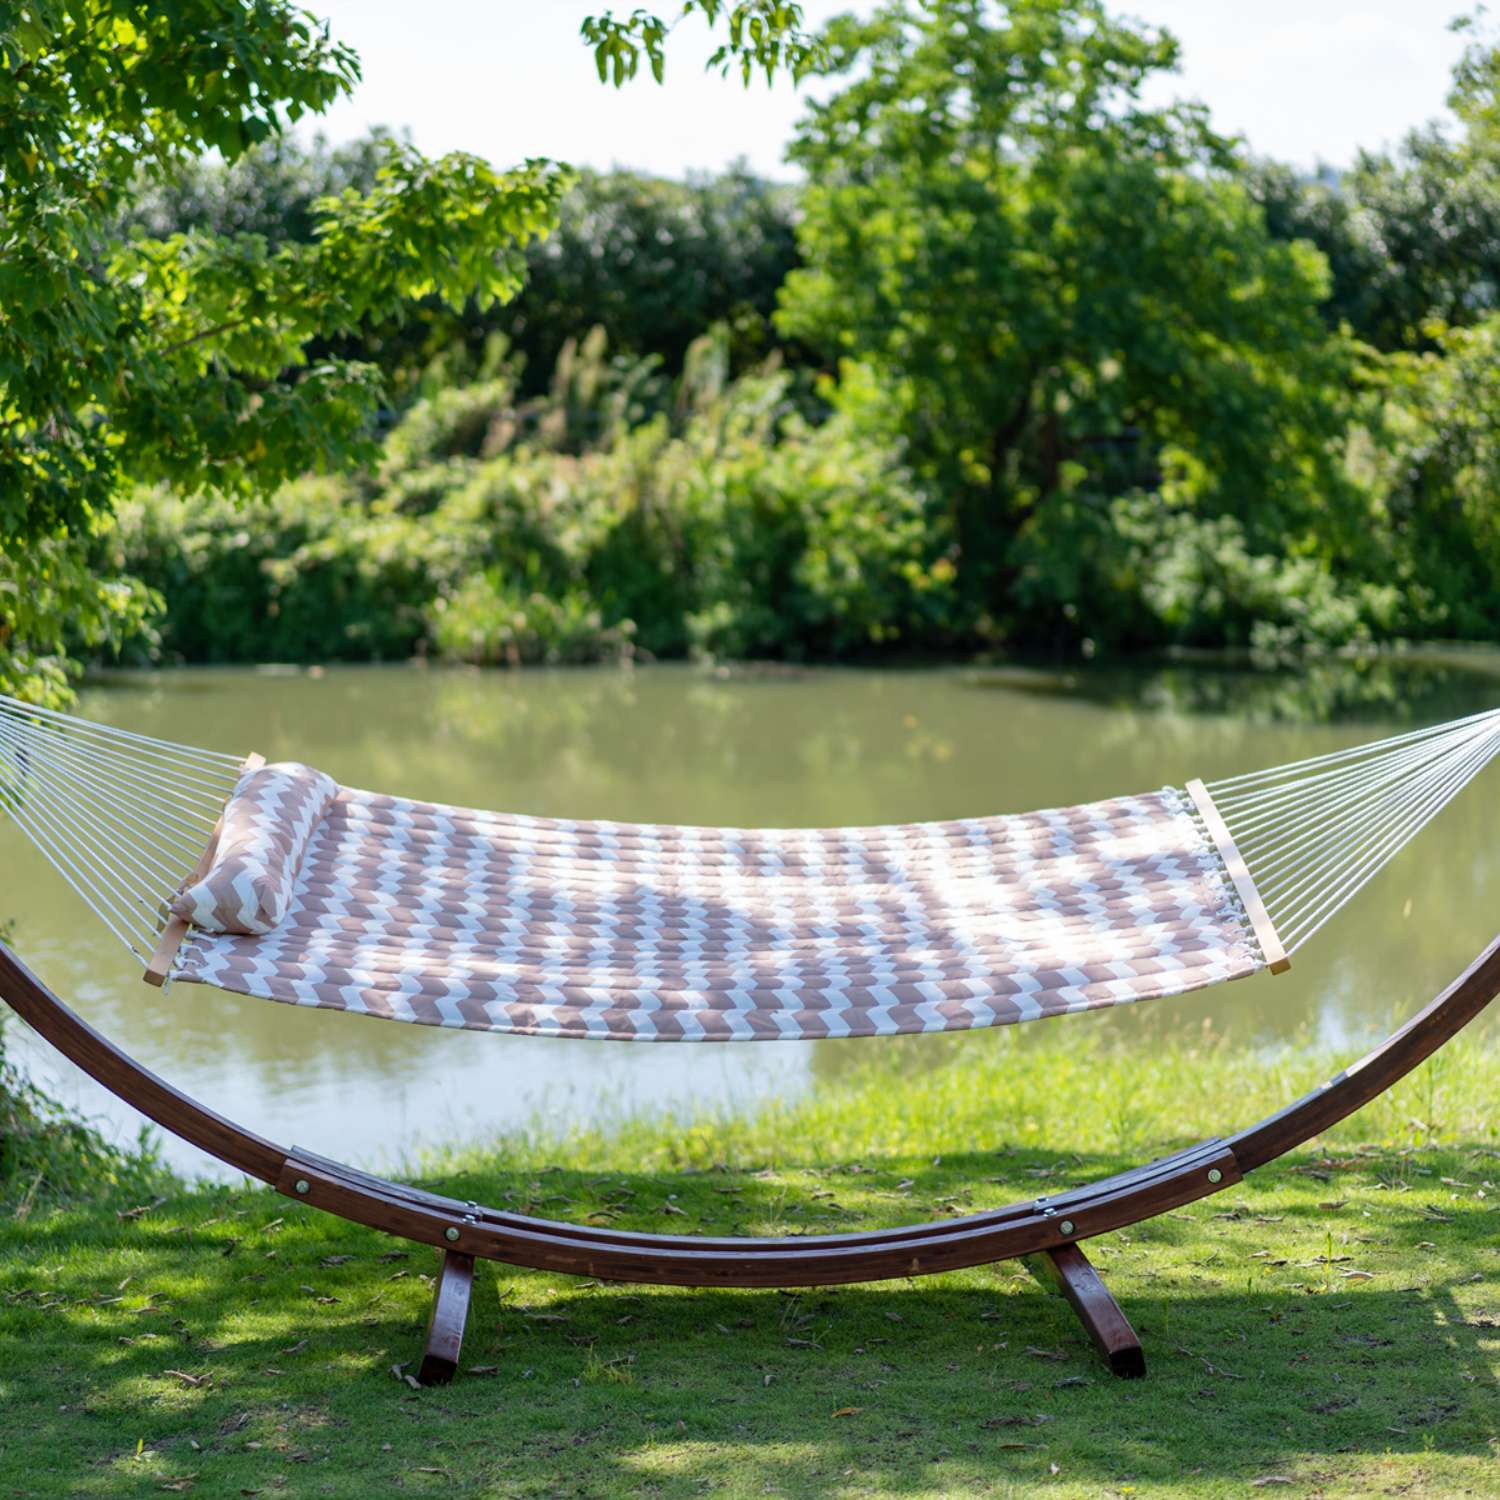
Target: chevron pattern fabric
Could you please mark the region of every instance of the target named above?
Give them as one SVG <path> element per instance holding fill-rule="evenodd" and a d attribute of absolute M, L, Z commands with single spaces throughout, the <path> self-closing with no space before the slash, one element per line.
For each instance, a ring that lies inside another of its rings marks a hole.
<path fill-rule="evenodd" d="M 260 767 L 242 774 L 225 806 L 214 860 L 203 878 L 181 890 L 170 903 L 174 913 L 207 932 L 249 935 L 268 933 L 285 919 L 309 838 L 339 789 L 330 777 L 298 763 L 280 763 Z"/>
<path fill-rule="evenodd" d="M 318 773 L 281 766 L 285 795 L 257 789 L 249 823 L 281 853 L 280 876 L 261 885 L 215 879 L 231 856 L 226 852 L 207 881 L 216 928 L 201 922 L 180 950 L 173 977 L 290 1003 L 433 1025 L 513 1033 L 638 1041 L 780 1040 L 954 1030 L 1003 1024 L 1177 994 L 1253 973 L 1265 964 L 1217 849 L 1178 789 L 1017 816 L 845 829 L 741 830 L 573 821 L 483 813 L 340 788 L 325 804 Z M 284 911 L 276 915 L 288 868 L 296 870 Z"/>

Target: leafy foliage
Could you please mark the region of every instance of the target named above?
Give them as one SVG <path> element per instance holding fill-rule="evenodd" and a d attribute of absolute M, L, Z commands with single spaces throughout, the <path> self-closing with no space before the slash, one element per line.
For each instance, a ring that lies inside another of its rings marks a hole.
<path fill-rule="evenodd" d="M 132 478 L 224 493 L 253 493 L 310 469 L 331 468 L 367 451 L 369 420 L 381 392 L 377 371 L 364 362 L 336 357 L 308 360 L 308 343 L 394 318 L 413 300 L 432 295 L 458 307 L 472 294 L 484 303 L 513 295 L 524 273 L 523 243 L 551 227 L 566 176 L 544 161 L 504 174 L 461 152 L 430 162 L 407 146 L 388 143 L 366 192 L 350 187 L 312 203 L 313 239 L 275 245 L 249 232 L 120 237 L 120 211 L 140 172 L 165 175 L 193 154 L 214 149 L 230 162 L 346 92 L 358 75 L 354 54 L 330 40 L 326 27 L 285 0 L 197 0 L 146 10 L 105 0 L 46 0 L 0 8 L 0 210 L 7 250 L 0 262 L 0 546 L 8 557 L 42 546 L 56 557 L 88 535 Z M 7 677 L 56 644 L 65 618 L 30 607 L 23 622 L 13 603 L 0 625 L 8 644 Z M 37 571 L 28 559 L 9 565 L 13 577 Z"/>
<path fill-rule="evenodd" d="M 286 242 L 308 243 L 315 237 L 317 202 L 351 188 L 364 193 L 373 187 L 392 132 L 380 129 L 347 144 L 331 146 L 321 134 L 306 142 L 296 135 L 276 135 L 228 161 L 199 155 L 175 165 L 169 175 L 141 172 L 121 208 L 119 230 L 124 239 L 138 233 L 152 239 L 166 239 L 177 233 L 205 233 L 211 235 L 255 234 L 274 247 Z"/>
<path fill-rule="evenodd" d="M 1310 180 L 1277 163 L 1256 162 L 1247 178 L 1252 193 L 1265 210 L 1269 229 L 1279 239 L 1306 239 L 1329 260 L 1330 286 L 1323 310 L 1332 327 L 1347 324 L 1358 337 L 1384 351 L 1436 348 L 1435 324 L 1466 325 L 1500 308 L 1500 81 L 1500 51 L 1480 11 L 1452 25 L 1470 38 L 1456 67 L 1449 102 L 1460 122 L 1459 134 L 1435 123 L 1409 132 L 1397 151 L 1361 151 L 1349 172 L 1322 171 Z"/>
<path fill-rule="evenodd" d="M 1346 358 L 1316 317 L 1326 271 L 1307 246 L 1274 241 L 1237 177 L 1237 160 L 1197 106 L 1146 107 L 1140 99 L 1152 76 L 1176 65 L 1171 37 L 1112 19 L 1098 0 L 902 1 L 865 20 L 843 19 L 828 30 L 832 70 L 849 81 L 807 113 L 791 154 L 810 176 L 799 235 L 806 266 L 788 276 L 780 325 L 831 353 L 854 355 L 878 372 L 918 474 L 948 501 L 955 562 L 975 608 L 995 610 L 1008 634 L 1052 633 L 1093 612 L 1072 587 L 1070 556 L 1037 566 L 1051 536 L 1079 533 L 1051 513 L 1067 510 L 1085 529 L 1107 527 L 1115 497 L 1155 489 L 1167 508 L 1234 517 L 1254 548 L 1280 550 L 1313 522 L 1338 528 L 1337 453 Z"/>
<path fill-rule="evenodd" d="M 1496 45 L 1500 33 L 1487 21 L 1488 8 L 1481 4 L 1475 11 L 1459 17 L 1451 23 L 1450 29 L 1466 37 L 1465 48 L 1455 68 L 1448 103 L 1466 127 L 1471 143 L 1479 149 L 1500 149 L 1500 45 Z"/>
<path fill-rule="evenodd" d="M 732 333 L 732 353 L 739 368 L 763 359 L 776 341 L 770 323 L 781 284 L 799 259 L 794 226 L 795 195 L 736 167 L 711 178 L 675 183 L 627 172 L 584 173 L 562 203 L 559 224 L 550 237 L 530 250 L 528 284 L 513 303 L 487 317 L 485 327 L 503 331 L 526 362 L 529 390 L 553 368 L 563 342 L 594 326 L 604 328 L 612 348 L 631 354 L 658 356 L 669 373 L 680 371 L 689 346 L 711 325 L 726 324 Z"/>
<path fill-rule="evenodd" d="M 144 1191 L 147 1186 L 174 1186 L 143 1133 L 135 1150 L 123 1149 L 105 1140 L 95 1128 L 69 1116 L 6 1061 L 3 1021 L 0 1021 L 0 1207 L 12 1222 L 23 1223 L 37 1206 L 87 1198 L 97 1202 L 101 1196 L 116 1191 Z M 0 943 L 13 941 L 11 924 L 0 919 Z"/>
<path fill-rule="evenodd" d="M 29 700 L 54 708 L 67 705 L 69 653 L 83 659 L 112 656 L 128 642 L 154 639 L 152 621 L 162 601 L 135 576 L 121 571 L 120 559 L 106 554 L 97 558 L 67 537 L 53 536 L 0 552 L 0 686 L 24 686 Z"/>
<path fill-rule="evenodd" d="M 794 657 L 999 644 L 1067 650 L 1192 644 L 1303 651 L 1417 635 L 1495 635 L 1500 539 L 1491 525 L 1500 188 L 1494 43 L 1476 16 L 1453 85 L 1461 135 L 1427 129 L 1338 179 L 1248 162 L 1196 106 L 1146 103 L 1178 52 L 1168 34 L 1112 17 L 1101 0 L 898 0 L 811 37 L 797 5 L 688 0 L 680 10 L 720 30 L 719 65 L 827 70 L 837 86 L 807 111 L 793 153 L 809 180 L 800 194 L 733 172 L 684 185 L 531 163 L 505 174 L 462 154 L 431 163 L 397 140 L 299 147 L 280 132 L 351 85 L 355 60 L 286 0 L 200 0 L 139 20 L 103 0 L 55 0 L 38 10 L 0 10 L 0 180 L 14 250 L 0 270 L 0 679 L 59 699 L 69 657 L 382 658 L 417 651 L 504 662 L 700 652 Z M 668 22 L 640 10 L 589 18 L 584 35 L 615 83 L 659 62 Z M 135 493 L 117 530 L 107 513 L 127 489 Z M 236 499 L 270 491 L 271 505 L 242 512 Z"/>
<path fill-rule="evenodd" d="M 792 0 L 683 0 L 674 25 L 696 13 L 712 27 L 723 20 L 724 39 L 709 57 L 707 66 L 726 75 L 736 67 L 747 86 L 758 66 L 770 83 L 780 68 L 799 78 L 822 58 L 818 39 L 803 29 L 802 5 Z M 610 12 L 584 18 L 580 36 L 593 51 L 600 82 L 612 82 L 617 88 L 635 77 L 644 58 L 657 84 L 663 82 L 668 24 L 652 12 L 638 8 L 622 19 Z"/>
<path fill-rule="evenodd" d="M 378 465 L 348 478 L 311 477 L 286 486 L 250 514 L 224 499 L 182 499 L 152 489 L 122 505 L 119 526 L 100 541 L 98 566 L 122 566 L 167 601 L 158 632 L 130 641 L 128 654 L 218 661 L 388 659 L 424 652 L 491 665 L 594 660 L 634 654 L 845 655 L 930 642 L 949 626 L 953 569 L 931 553 L 921 499 L 901 465 L 898 446 L 873 426 L 868 377 L 851 369 L 825 422 L 814 427 L 795 411 L 788 375 L 771 367 L 727 384 L 723 334 L 700 340 L 665 404 L 673 414 L 631 415 L 639 364 L 611 361 L 597 333 L 562 357 L 552 391 L 542 400 L 519 397 L 514 368 L 500 361 L 488 379 L 421 399 L 386 438 Z"/>
<path fill-rule="evenodd" d="M 1372 496 L 1376 525 L 1395 563 L 1406 607 L 1403 625 L 1410 634 L 1493 640 L 1500 611 L 1500 517 L 1495 502 L 1500 490 L 1500 312 L 1466 328 L 1428 327 L 1435 346 L 1428 352 L 1398 356 L 1387 367 L 1389 379 L 1379 394 L 1360 451 Z"/>
<path fill-rule="evenodd" d="M 1500 151 L 1478 151 L 1471 141 L 1452 142 L 1435 126 L 1410 132 L 1397 153 L 1361 153 L 1349 173 L 1305 180 L 1289 167 L 1258 162 L 1247 179 L 1253 195 L 1265 210 L 1268 229 L 1281 240 L 1303 240 L 1319 248 L 1328 262 L 1331 281 L 1322 309 L 1331 328 L 1346 325 L 1361 339 L 1386 352 L 1433 347 L 1426 330 L 1433 321 L 1463 325 L 1500 307 Z"/>
<path fill-rule="evenodd" d="M 383 326 L 366 326 L 354 337 L 316 340 L 308 349 L 310 360 L 332 351 L 379 366 L 393 401 L 408 400 L 416 385 L 473 378 L 482 366 L 488 339 L 503 334 L 510 354 L 522 361 L 521 385 L 528 396 L 544 390 L 564 343 L 597 326 L 618 354 L 658 357 L 668 374 L 679 372 L 688 348 L 710 325 L 730 325 L 733 361 L 741 370 L 765 357 L 775 341 L 770 321 L 782 281 L 797 261 L 794 192 L 734 167 L 714 177 L 675 182 L 626 171 L 582 171 L 561 201 L 558 222 L 549 237 L 526 245 L 526 283 L 512 300 L 482 309 L 471 300 L 457 311 L 430 297 Z M 125 212 L 124 223 L 157 238 L 202 232 L 258 234 L 271 246 L 314 239 L 317 201 L 332 193 L 371 188 L 386 148 L 379 136 L 341 147 L 276 138 L 227 164 L 204 160 L 187 163 L 169 179 L 143 180 Z"/>

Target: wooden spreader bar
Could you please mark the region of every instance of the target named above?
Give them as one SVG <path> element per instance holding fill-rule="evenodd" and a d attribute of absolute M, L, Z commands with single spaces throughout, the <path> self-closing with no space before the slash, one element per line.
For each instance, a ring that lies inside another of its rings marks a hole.
<path fill-rule="evenodd" d="M 420 1377 L 424 1382 L 445 1382 L 457 1368 L 476 1258 L 594 1278 L 689 1286 L 800 1287 L 922 1275 L 1021 1257 L 1065 1297 L 1116 1374 L 1142 1375 L 1145 1360 L 1131 1326 L 1076 1243 L 1212 1194 L 1312 1138 L 1390 1087 L 1481 1013 L 1500 990 L 1499 937 L 1452 984 L 1373 1052 L 1317 1090 L 1234 1136 L 1202 1142 L 1146 1165 L 1051 1197 L 1030 1199 L 962 1218 L 889 1230 L 780 1239 L 691 1237 L 615 1230 L 539 1219 L 390 1182 L 297 1148 L 288 1150 L 243 1129 L 165 1084 L 88 1026 L 0 943 L 0 998 L 79 1067 L 152 1120 L 228 1164 L 297 1200 L 394 1235 L 437 1247 L 442 1256 Z"/>
<path fill-rule="evenodd" d="M 1202 781 L 1194 779 L 1187 782 L 1185 788 L 1217 849 L 1244 908 L 1271 974 L 1276 975 L 1288 971 L 1291 963 L 1247 866 L 1222 816 Z"/>

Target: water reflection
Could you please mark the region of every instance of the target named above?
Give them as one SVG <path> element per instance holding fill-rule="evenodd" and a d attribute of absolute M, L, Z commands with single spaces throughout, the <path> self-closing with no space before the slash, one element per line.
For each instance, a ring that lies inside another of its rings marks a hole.
<path fill-rule="evenodd" d="M 940 818 L 1061 804 L 1288 761 L 1494 704 L 1500 657 L 1322 664 L 1306 672 L 1251 672 L 1193 663 L 1062 673 L 1026 669 L 890 671 L 665 668 L 496 674 L 406 668 L 184 673 L 114 678 L 84 692 L 85 713 L 144 733 L 317 764 L 346 783 L 465 804 L 555 815 L 751 825 L 865 823 Z M 378 1166 L 409 1157 L 425 1146 L 528 1127 L 599 1123 L 640 1108 L 743 1108 L 771 1094 L 794 1096 L 881 1043 L 659 1048 L 451 1034 L 269 1004 L 182 985 L 165 995 L 141 985 L 108 938 L 9 824 L 0 822 L 0 913 L 15 917 L 20 949 L 93 1022 L 169 1079 L 273 1138 Z M 1488 816 L 1497 785 L 1492 772 L 1338 917 L 1287 976 L 1061 1022 L 1072 1036 L 1106 1034 L 1131 1047 L 1209 1026 L 1245 1047 L 1298 1038 L 1349 1048 L 1387 1031 L 1392 1015 L 1424 1001 L 1493 931 L 1500 864 Z M 131 1114 L 14 1025 L 11 1046 L 43 1084 L 130 1134 Z M 1010 1034 L 911 1039 L 911 1066 L 938 1065 L 958 1047 L 1025 1050 L 1041 1027 Z M 197 1153 L 173 1146 L 172 1158 L 189 1171 L 206 1169 Z"/>
<path fill-rule="evenodd" d="M 1433 646 L 1392 653 L 1322 657 L 1305 662 L 1256 664 L 1253 660 L 1216 653 L 1186 653 L 1153 663 L 1102 664 L 1083 670 L 1006 667 L 977 670 L 971 676 L 975 685 L 1044 696 L 1062 696 L 1118 708 L 1135 708 L 1180 715 L 1231 717 L 1240 724 L 1355 724 L 1416 727 L 1462 716 L 1477 702 L 1490 707 L 1500 689 L 1500 654 L 1487 647 Z"/>

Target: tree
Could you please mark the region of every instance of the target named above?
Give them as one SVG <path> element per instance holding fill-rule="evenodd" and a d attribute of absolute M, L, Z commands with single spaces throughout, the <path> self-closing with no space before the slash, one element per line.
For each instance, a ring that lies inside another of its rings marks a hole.
<path fill-rule="evenodd" d="M 137 480 L 251 496 L 307 470 L 339 466 L 370 451 L 371 415 L 381 396 L 378 371 L 360 359 L 308 352 L 401 318 L 421 298 L 482 307 L 513 296 L 525 276 L 524 245 L 552 228 L 568 174 L 545 160 L 503 172 L 464 152 L 429 161 L 408 145 L 388 142 L 366 190 L 351 186 L 310 203 L 312 238 L 278 240 L 238 228 L 154 237 L 119 233 L 122 205 L 141 175 L 164 177 L 209 150 L 231 163 L 349 90 L 358 79 L 358 60 L 316 19 L 287 0 L 185 0 L 150 8 L 119 0 L 0 0 L 0 682 L 38 696 L 64 694 L 64 633 L 107 634 L 119 612 L 143 606 L 128 581 L 91 579 L 78 545 L 108 514 L 124 486 Z M 799 6 L 688 0 L 684 6 L 727 30 L 719 61 L 799 67 Z M 644 54 L 659 77 L 665 24 L 639 10 L 625 20 L 592 16 L 583 29 L 605 72 L 622 81 Z"/>
<path fill-rule="evenodd" d="M 913 461 L 946 502 L 953 547 L 969 596 L 1024 632 L 1090 633 L 1077 556 L 1097 544 L 1115 496 L 1159 488 L 1168 504 L 1237 518 L 1255 545 L 1284 547 L 1334 495 L 1343 359 L 1317 317 L 1327 270 L 1309 246 L 1276 242 L 1241 184 L 1241 159 L 1194 104 L 1153 108 L 1141 103 L 1146 82 L 1176 65 L 1177 45 L 1169 35 L 1112 19 L 1099 0 L 896 0 L 867 20 L 843 18 L 827 30 L 828 70 L 848 82 L 804 115 L 791 155 L 810 175 L 799 238 L 806 266 L 790 274 L 779 317 L 783 331 L 875 368 L 910 442 Z"/>
<path fill-rule="evenodd" d="M 709 327 L 723 322 L 733 330 L 737 365 L 762 357 L 773 336 L 770 324 L 781 282 L 798 260 L 794 228 L 795 190 L 764 181 L 738 165 L 720 174 L 677 182 L 628 171 L 581 171 L 562 200 L 552 233 L 526 246 L 526 283 L 513 300 L 481 310 L 470 303 L 457 313 L 431 298 L 398 325 L 368 330 L 359 340 L 313 346 L 310 358 L 333 350 L 378 364 L 398 399 L 437 350 L 453 365 L 452 346 L 461 343 L 477 358 L 492 333 L 504 334 L 512 351 L 525 360 L 524 393 L 544 391 L 563 344 L 598 326 L 616 353 L 657 357 L 671 374 L 680 370 L 688 348 Z M 271 244 L 314 239 L 314 204 L 328 193 L 372 186 L 387 132 L 335 148 L 320 140 L 272 139 L 230 163 L 194 160 L 168 180 L 145 180 L 125 211 L 124 224 L 159 238 L 186 231 L 262 234 Z"/>
<path fill-rule="evenodd" d="M 797 260 L 793 191 L 757 178 L 740 166 L 713 177 L 673 182 L 629 172 L 583 173 L 563 202 L 557 230 L 528 254 L 528 284 L 513 303 L 477 321 L 469 336 L 499 328 L 526 362 L 526 388 L 535 391 L 548 379 L 564 342 L 597 325 L 605 329 L 612 350 L 656 357 L 674 374 L 681 369 L 689 347 L 711 326 L 725 323 L 732 331 L 737 367 L 763 356 L 773 337 L 770 325 L 780 287 Z"/>
<path fill-rule="evenodd" d="M 0 673 L 56 694 L 63 682 L 57 648 L 71 615 L 106 630 L 121 586 L 103 585 L 91 602 L 67 543 L 89 534 L 130 479 L 165 480 L 184 488 L 249 493 L 308 469 L 335 466 L 363 450 L 379 385 L 367 364 L 335 358 L 309 364 L 303 349 L 315 334 L 345 334 L 431 293 L 454 303 L 511 296 L 520 282 L 523 242 L 550 227 L 566 177 L 545 161 L 502 174 L 464 153 L 428 161 L 406 146 L 388 147 L 369 191 L 328 196 L 315 203 L 316 239 L 273 246 L 254 232 L 120 238 L 113 227 L 139 169 L 165 174 L 190 155 L 213 148 L 231 161 L 348 89 L 358 76 L 354 54 L 330 41 L 326 27 L 282 0 L 194 0 L 146 10 L 112 0 L 46 0 L 0 7 L 0 391 L 0 585 L 13 597 L 0 625 Z"/>
<path fill-rule="evenodd" d="M 1308 181 L 1287 167 L 1258 162 L 1248 176 L 1249 190 L 1266 211 L 1268 226 L 1276 238 L 1309 240 L 1328 258 L 1331 276 L 1324 314 L 1331 327 L 1347 323 L 1358 337 L 1385 352 L 1438 348 L 1432 325 L 1467 326 L 1500 308 L 1500 68 L 1500 51 L 1473 17 L 1457 24 L 1471 38 L 1455 68 L 1449 102 L 1460 122 L 1460 133 L 1434 123 L 1409 132 L 1395 152 L 1360 152 L 1348 173 L 1323 172 Z"/>
<path fill-rule="evenodd" d="M 1431 349 L 1393 354 L 1381 364 L 1383 378 L 1373 395 L 1359 452 L 1371 493 L 1373 518 L 1400 589 L 1405 633 L 1421 637 L 1494 641 L 1500 610 L 1500 514 L 1494 500 L 1500 489 L 1500 312 L 1463 327 L 1429 326 Z"/>
<path fill-rule="evenodd" d="M 374 186 L 394 131 L 377 129 L 355 141 L 333 147 L 321 134 L 305 143 L 294 135 L 275 135 L 228 161 L 214 157 L 196 157 L 177 166 L 169 177 L 153 171 L 140 172 L 123 207 L 119 229 L 125 238 L 138 233 L 153 239 L 166 239 L 177 233 L 257 234 L 273 246 L 289 241 L 307 243 L 316 238 L 318 202 L 351 188 L 363 194 Z"/>

